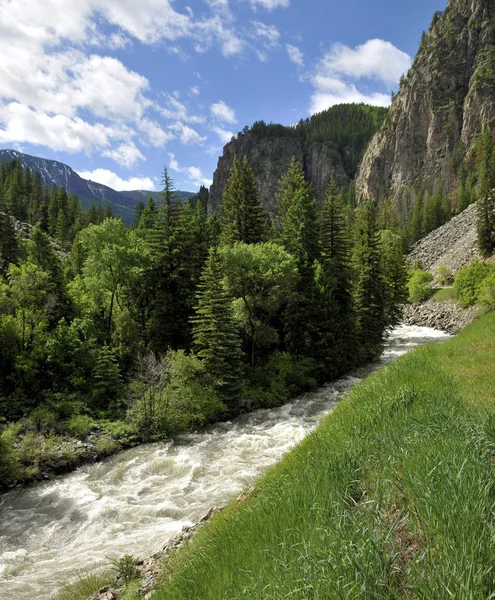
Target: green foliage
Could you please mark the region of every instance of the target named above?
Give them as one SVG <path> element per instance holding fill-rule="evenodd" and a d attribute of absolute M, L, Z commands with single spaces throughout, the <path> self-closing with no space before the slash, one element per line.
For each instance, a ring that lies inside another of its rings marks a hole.
<path fill-rule="evenodd" d="M 480 287 L 477 299 L 477 301 L 491 311 L 495 310 L 495 273 L 492 272 L 484 279 Z"/>
<path fill-rule="evenodd" d="M 269 227 L 269 218 L 259 199 L 258 188 L 251 168 L 246 157 L 241 160 L 235 155 L 230 175 L 224 190 L 222 209 L 222 229 L 221 242 L 226 245 L 231 245 L 238 241 L 248 244 L 259 243 L 266 239 Z"/>
<path fill-rule="evenodd" d="M 123 390 L 123 382 L 119 366 L 112 350 L 109 346 L 105 345 L 98 350 L 95 362 L 92 375 L 93 384 L 92 397 L 93 406 L 97 409 L 104 410 L 111 408 L 113 403 L 119 399 Z"/>
<path fill-rule="evenodd" d="M 454 295 L 462 307 L 466 308 L 475 304 L 479 301 L 479 296 L 484 280 L 490 275 L 495 272 L 495 265 L 479 261 L 475 261 L 470 265 L 461 269 L 457 274 L 454 281 Z"/>
<path fill-rule="evenodd" d="M 355 226 L 355 243 L 353 255 L 353 264 L 355 273 L 354 294 L 354 303 L 356 314 L 357 333 L 360 346 L 359 350 L 364 361 L 373 359 L 381 352 L 387 320 L 387 301 L 385 289 L 385 282 L 380 253 L 380 238 L 374 206 L 371 202 L 366 202 L 358 208 Z"/>
<path fill-rule="evenodd" d="M 197 296 L 197 304 L 195 308 L 195 314 L 191 319 L 193 327 L 193 347 L 199 359 L 203 361 L 205 369 L 210 375 L 214 386 L 221 394 L 227 404 L 232 407 L 236 405 L 238 399 L 241 358 L 240 339 L 233 313 L 231 298 L 223 284 L 224 274 L 220 258 L 216 250 L 212 248 L 200 280 Z"/>
<path fill-rule="evenodd" d="M 410 302 L 422 302 L 427 300 L 432 296 L 433 292 L 432 284 L 434 279 L 432 273 L 419 269 L 412 269 L 409 275 L 408 288 Z"/>
<path fill-rule="evenodd" d="M 98 590 L 102 588 L 110 582 L 111 576 L 109 572 L 104 572 L 86 573 L 82 572 L 72 581 L 63 583 L 61 590 L 57 593 L 56 600 L 86 600 Z"/>
<path fill-rule="evenodd" d="M 437 279 L 439 284 L 443 286 L 452 285 L 454 278 L 452 271 L 443 265 L 440 265 L 437 270 Z"/>
<path fill-rule="evenodd" d="M 117 572 L 118 578 L 122 580 L 125 585 L 129 584 L 132 580 L 138 577 L 138 572 L 136 568 L 138 561 L 134 556 L 127 554 L 119 558 L 107 558 L 111 567 L 113 567 Z"/>
<path fill-rule="evenodd" d="M 73 416 L 66 422 L 65 427 L 66 431 L 72 436 L 80 439 L 84 439 L 91 431 L 95 427 L 95 420 L 88 415 L 78 414 Z"/>
<path fill-rule="evenodd" d="M 480 178 L 478 188 L 477 224 L 478 246 L 482 256 L 486 257 L 490 256 L 495 250 L 495 153 L 493 137 L 493 131 L 491 127 L 485 126 L 480 142 L 480 152 L 481 156 L 480 165 Z"/>

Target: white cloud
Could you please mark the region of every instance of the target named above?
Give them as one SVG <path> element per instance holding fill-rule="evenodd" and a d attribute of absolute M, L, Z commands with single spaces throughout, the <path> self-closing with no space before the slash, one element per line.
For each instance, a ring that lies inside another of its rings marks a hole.
<path fill-rule="evenodd" d="M 216 133 L 223 144 L 226 144 L 231 141 L 232 137 L 235 135 L 233 132 L 229 131 L 215 125 L 212 129 L 214 133 Z"/>
<path fill-rule="evenodd" d="M 364 77 L 377 79 L 387 84 L 392 85 L 397 83 L 401 75 L 407 71 L 411 64 L 411 57 L 397 48 L 389 42 L 378 39 L 373 39 L 353 49 L 342 44 L 335 44 L 330 51 L 323 58 L 320 63 L 319 69 L 324 73 L 343 75 L 356 79 Z"/>
<path fill-rule="evenodd" d="M 150 144 L 154 147 L 162 147 L 176 137 L 173 134 L 162 129 L 159 124 L 154 121 L 147 119 L 143 119 L 138 125 L 141 132 L 145 133 L 147 137 Z"/>
<path fill-rule="evenodd" d="M 154 191 L 155 185 L 151 178 L 145 177 L 141 178 L 137 177 L 133 177 L 127 180 L 123 179 L 115 173 L 106 169 L 99 168 L 92 171 L 83 171 L 78 173 L 82 178 L 97 182 L 119 191 L 144 190 Z"/>
<path fill-rule="evenodd" d="M 259 5 L 271 11 L 277 8 L 286 8 L 290 5 L 290 0 L 249 0 L 253 7 L 255 7 Z"/>
<path fill-rule="evenodd" d="M 183 144 L 190 145 L 201 145 L 206 141 L 206 137 L 201 136 L 197 131 L 186 125 L 181 122 L 177 122 L 170 127 L 170 128 L 178 133 L 180 140 Z"/>
<path fill-rule="evenodd" d="M 200 93 L 200 91 L 198 86 L 192 86 L 190 89 L 191 94 L 198 96 Z"/>
<path fill-rule="evenodd" d="M 114 149 L 110 150 L 105 150 L 102 154 L 104 156 L 112 159 L 119 164 L 126 167 L 131 167 L 139 160 L 144 160 L 145 158 L 138 148 L 132 143 L 125 143 Z"/>
<path fill-rule="evenodd" d="M 382 40 L 373 39 L 353 49 L 341 44 L 335 44 L 328 53 L 323 56 L 311 77 L 312 83 L 315 89 L 311 99 L 310 113 L 319 112 L 331 106 L 341 103 L 357 103 L 361 102 L 381 106 L 388 106 L 391 100 L 389 89 L 398 83 L 400 77 L 409 67 L 411 63 L 411 58 L 390 43 Z M 368 88 L 361 90 L 356 86 L 361 80 L 374 81 L 374 87 L 380 85 L 383 91 L 377 90 L 369 92 Z"/>
<path fill-rule="evenodd" d="M 287 43 L 286 48 L 289 58 L 289 60 L 298 66 L 302 67 L 304 64 L 304 60 L 302 51 L 297 47 Z"/>
<path fill-rule="evenodd" d="M 186 174 L 189 184 L 198 188 L 202 185 L 207 187 L 211 186 L 212 182 L 210 178 L 205 177 L 200 168 L 192 166 L 188 167 L 181 167 L 173 153 L 169 153 L 169 165 L 172 170 L 179 173 Z"/>
<path fill-rule="evenodd" d="M 210 111 L 214 117 L 220 121 L 233 124 L 237 122 L 234 110 L 230 107 L 223 101 L 218 101 L 220 102 L 215 103 L 210 106 Z"/>
<path fill-rule="evenodd" d="M 176 92 L 173 94 L 165 94 L 165 101 L 166 105 L 157 107 L 159 111 L 165 118 L 176 121 L 178 120 L 190 123 L 202 124 L 205 120 L 204 116 L 198 115 L 190 114 L 186 106 L 178 98 L 180 93 Z"/>
<path fill-rule="evenodd" d="M 78 117 L 71 118 L 60 114 L 51 116 L 16 102 L 5 105 L 0 105 L 0 143 L 28 143 L 46 146 L 55 151 L 60 150 L 70 152 L 90 152 L 96 149 L 108 147 L 112 141 L 122 137 L 119 131 L 111 127 L 98 123 L 90 124 Z"/>
<path fill-rule="evenodd" d="M 257 38 L 263 41 L 264 44 L 271 48 L 278 46 L 278 41 L 280 37 L 280 33 L 276 27 L 272 25 L 267 25 L 261 22 L 257 21 L 252 21 L 253 29 L 253 37 Z"/>

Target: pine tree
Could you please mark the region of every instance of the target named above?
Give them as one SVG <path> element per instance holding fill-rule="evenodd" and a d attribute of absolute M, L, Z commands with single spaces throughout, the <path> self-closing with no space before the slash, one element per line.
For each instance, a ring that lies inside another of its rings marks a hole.
<path fill-rule="evenodd" d="M 112 350 L 106 343 L 98 352 L 96 358 L 92 374 L 92 397 L 95 408 L 106 410 L 119 398 L 123 388 L 123 382 L 118 363 Z"/>
<path fill-rule="evenodd" d="M 191 319 L 192 326 L 193 346 L 198 356 L 205 364 L 206 370 L 212 378 L 215 387 L 219 390 L 227 405 L 234 409 L 237 403 L 240 385 L 241 353 L 241 343 L 232 312 L 232 301 L 222 282 L 223 276 L 221 261 L 216 249 L 211 249 L 198 286 L 197 303 L 195 309 L 195 314 Z"/>
<path fill-rule="evenodd" d="M 350 246 L 341 197 L 338 195 L 335 182 L 332 177 L 329 183 L 326 197 L 322 210 L 321 245 L 321 269 L 319 273 L 319 284 L 321 296 L 321 309 L 320 334 L 318 344 L 318 353 L 324 366 L 324 373 L 326 378 L 336 377 L 352 365 L 356 348 L 355 329 L 355 316 L 352 292 L 352 276 L 350 268 Z"/>
<path fill-rule="evenodd" d="M 488 127 L 485 127 L 481 137 L 481 160 L 479 166 L 480 177 L 478 189 L 477 224 L 478 246 L 481 254 L 485 257 L 491 256 L 495 249 L 495 155 L 492 129 Z"/>
<path fill-rule="evenodd" d="M 130 226 L 130 229 L 133 230 L 138 228 L 141 217 L 142 214 L 145 208 L 145 206 L 143 202 L 139 201 L 135 207 L 133 219 Z"/>
<path fill-rule="evenodd" d="M 238 241 L 250 244 L 263 242 L 267 238 L 269 227 L 269 217 L 259 199 L 258 189 L 253 172 L 245 156 L 241 162 L 235 155 L 233 165 L 224 191 L 222 209 L 223 213 L 221 243 L 231 245 Z"/>
<path fill-rule="evenodd" d="M 353 259 L 353 264 L 355 273 L 354 300 L 357 319 L 357 331 L 360 347 L 360 353 L 363 360 L 368 361 L 377 357 L 382 349 L 385 330 L 387 324 L 386 313 L 386 301 L 384 291 L 384 280 L 381 265 L 379 232 L 373 203 L 369 201 L 359 207 L 355 225 L 355 243 Z"/>
<path fill-rule="evenodd" d="M 306 188 L 310 191 L 311 183 L 307 182 L 302 168 L 298 160 L 293 155 L 288 171 L 281 177 L 279 184 L 279 191 L 276 195 L 276 205 L 277 209 L 276 220 L 280 228 L 285 219 L 288 210 L 293 200 L 296 191 L 302 188 Z"/>

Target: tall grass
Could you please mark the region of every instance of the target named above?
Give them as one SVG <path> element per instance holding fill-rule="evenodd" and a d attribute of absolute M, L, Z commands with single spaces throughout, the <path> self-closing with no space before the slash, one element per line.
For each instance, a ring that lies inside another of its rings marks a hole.
<path fill-rule="evenodd" d="M 449 598 L 467 600 L 495 597 L 493 562 L 495 547 L 494 507 L 495 492 L 492 460 L 495 454 L 495 341 L 495 315 L 488 315 L 445 344 L 419 348 L 376 374 L 355 389 L 316 430 L 265 475 L 250 498 L 238 506 L 232 505 L 201 530 L 188 548 L 176 554 L 166 565 L 167 582 L 152 598 L 159 600 L 198 600 L 283 599 L 315 600 L 419 598 L 423 600 Z"/>

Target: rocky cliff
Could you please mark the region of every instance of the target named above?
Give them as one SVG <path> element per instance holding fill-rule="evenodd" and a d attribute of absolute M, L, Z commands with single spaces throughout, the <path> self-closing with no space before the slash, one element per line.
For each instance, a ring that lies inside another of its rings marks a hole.
<path fill-rule="evenodd" d="M 322 198 L 331 175 L 342 186 L 346 186 L 355 176 L 358 164 L 366 146 L 373 135 L 378 129 L 386 115 L 386 109 L 361 105 L 340 105 L 301 121 L 295 127 L 289 127 L 261 122 L 255 123 L 251 129 L 246 129 L 235 137 L 224 148 L 214 175 L 209 197 L 208 210 L 209 214 L 217 211 L 222 201 L 223 191 L 229 176 L 235 154 L 240 158 L 246 156 L 254 172 L 263 205 L 270 211 L 275 210 L 275 195 L 278 190 L 279 179 L 288 169 L 292 156 L 296 157 L 303 167 L 307 178 L 312 183 L 318 198 Z"/>
<path fill-rule="evenodd" d="M 414 63 L 394 99 L 386 121 L 371 142 L 364 156 L 357 182 L 358 199 L 383 199 L 390 196 L 396 197 L 404 217 L 407 208 L 402 200 L 409 184 L 427 180 L 434 189 L 442 185 L 447 191 L 455 186 L 455 169 L 482 129 L 482 124 L 495 117 L 495 0 L 450 0 L 444 13 L 436 13 L 429 31 L 424 37 Z"/>

